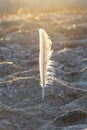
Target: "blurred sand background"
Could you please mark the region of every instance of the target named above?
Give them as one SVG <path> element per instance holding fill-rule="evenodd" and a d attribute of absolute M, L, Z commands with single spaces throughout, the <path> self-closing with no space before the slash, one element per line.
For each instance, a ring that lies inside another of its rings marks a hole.
<path fill-rule="evenodd" d="M 24 0 L 0 0 L 0 130 L 87 130 L 87 8 L 86 10 L 87 0 L 30 0 L 32 1 Z M 55 76 L 53 79 L 53 84 L 46 88 L 45 99 L 42 103 L 41 96 L 41 92 L 39 70 L 39 36 L 38 31 L 39 27 L 45 29 L 54 44 L 52 45 L 54 52 L 52 58 L 55 64 L 54 66 L 55 70 Z"/>
<path fill-rule="evenodd" d="M 33 10 L 50 9 L 55 8 L 59 9 L 72 8 L 86 8 L 87 6 L 87 1 L 85 0 L 0 0 L 0 11 L 14 11 L 18 9 L 19 8 L 25 8 Z"/>

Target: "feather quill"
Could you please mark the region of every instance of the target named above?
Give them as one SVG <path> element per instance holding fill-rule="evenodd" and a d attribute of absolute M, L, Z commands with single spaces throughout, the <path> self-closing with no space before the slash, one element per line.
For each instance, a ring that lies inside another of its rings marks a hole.
<path fill-rule="evenodd" d="M 39 55 L 39 61 L 40 75 L 40 82 L 42 89 L 42 100 L 44 100 L 45 92 L 45 87 L 46 87 L 50 84 L 52 83 L 52 79 L 54 74 L 54 70 L 53 66 L 54 62 L 50 59 L 52 55 L 53 51 L 51 48 L 52 48 L 52 42 L 49 38 L 49 37 L 45 31 L 46 30 L 40 29 L 39 30 L 39 44 L 40 48 Z"/>

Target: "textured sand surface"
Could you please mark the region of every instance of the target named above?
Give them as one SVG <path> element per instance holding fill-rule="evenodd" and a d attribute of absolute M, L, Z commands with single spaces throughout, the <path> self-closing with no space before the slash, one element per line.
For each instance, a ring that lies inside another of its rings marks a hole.
<path fill-rule="evenodd" d="M 0 14 L 0 130 L 85 130 L 87 127 L 87 10 L 79 12 L 72 12 L 60 13 L 56 12 L 47 14 L 45 13 L 37 14 L 39 15 L 26 14 L 18 12 L 18 13 L 13 15 L 11 14 L 4 16 Z M 38 58 L 39 54 L 38 33 L 38 28 L 42 28 L 46 30 L 53 42 L 53 46 L 54 52 L 52 59 L 54 60 L 55 64 L 55 77 L 52 86 L 46 89 L 45 99 L 42 103 L 41 98 L 41 88 L 39 84 L 39 67 Z"/>

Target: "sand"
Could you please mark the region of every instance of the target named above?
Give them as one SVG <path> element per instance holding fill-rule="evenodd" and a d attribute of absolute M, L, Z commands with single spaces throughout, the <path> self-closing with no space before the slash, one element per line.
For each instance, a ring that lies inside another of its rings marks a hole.
<path fill-rule="evenodd" d="M 29 13 L 31 14 L 20 13 L 4 15 L 0 15 L 0 75 L 0 130 L 86 130 L 87 126 L 87 14 L 87 10 L 79 12 L 68 12 L 64 13 L 54 12 L 35 14 Z M 55 63 L 54 67 L 55 69 L 55 76 L 53 80 L 53 84 L 47 88 L 46 87 L 45 99 L 43 102 L 41 99 L 41 88 L 39 82 L 40 82 L 39 71 L 39 41 L 38 36 L 39 38 L 38 29 L 42 28 L 46 30 L 53 42 L 53 47 L 54 51 L 52 59 Z"/>

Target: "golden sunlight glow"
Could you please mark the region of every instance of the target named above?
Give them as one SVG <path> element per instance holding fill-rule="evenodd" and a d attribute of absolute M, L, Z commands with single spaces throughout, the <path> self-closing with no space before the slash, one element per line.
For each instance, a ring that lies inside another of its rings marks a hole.
<path fill-rule="evenodd" d="M 18 14 L 22 13 L 22 8 L 33 9 L 33 10 L 40 9 L 47 9 L 58 8 L 56 9 L 60 8 L 65 9 L 67 7 L 71 8 L 74 7 L 72 8 L 79 7 L 86 7 L 87 5 L 87 1 L 85 0 L 18 0 L 20 1 L 16 0 L 9 0 L 5 1 L 1 0 L 2 5 L 1 3 L 0 8 L 3 9 L 1 8 L 5 9 L 10 10 L 10 9 L 14 11 L 16 8 L 16 11 L 19 7 L 20 9 L 18 13 L 20 13 Z M 12 8 L 8 8 L 11 7 L 12 6 Z"/>
<path fill-rule="evenodd" d="M 12 62 L 0 62 L 0 65 L 6 64 L 11 65 L 14 63 Z"/>
<path fill-rule="evenodd" d="M 59 7 L 59 8 L 63 7 L 63 8 L 71 6 L 69 7 L 77 7 L 81 6 L 79 7 L 86 6 L 87 5 L 87 1 L 85 0 L 34 0 L 28 1 L 30 0 L 25 0 L 24 5 L 27 1 L 27 5 L 28 3 L 29 7 L 38 8 L 42 8 L 49 7 L 47 8 L 54 7 L 52 8 Z"/>

